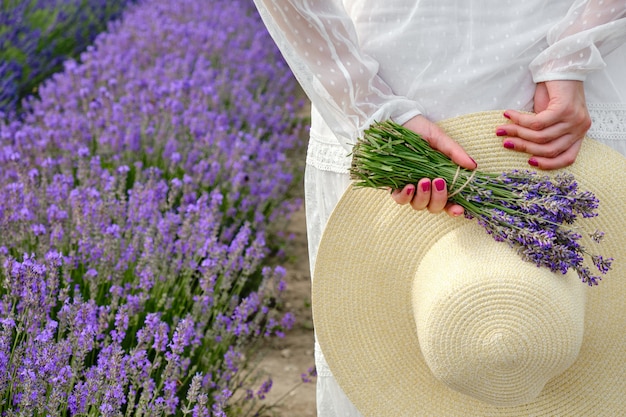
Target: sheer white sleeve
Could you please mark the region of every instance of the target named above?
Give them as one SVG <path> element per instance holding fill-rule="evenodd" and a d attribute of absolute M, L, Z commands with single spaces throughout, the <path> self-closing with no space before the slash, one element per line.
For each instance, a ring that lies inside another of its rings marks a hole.
<path fill-rule="evenodd" d="M 301 86 L 326 123 L 331 127 L 343 145 L 350 147 L 356 137 L 373 122 L 391 118 L 400 124 L 422 112 L 417 102 L 395 94 L 389 86 L 378 75 L 378 63 L 359 48 L 356 31 L 340 0 L 254 0 L 262 19 Z"/>
<path fill-rule="evenodd" d="M 548 47 L 529 65 L 535 82 L 539 82 L 551 80 L 577 80 L 584 81 L 587 74 L 605 67 L 604 57 L 613 50 L 626 42 L 626 0 L 576 0 L 565 17 L 549 30 L 547 37 Z"/>

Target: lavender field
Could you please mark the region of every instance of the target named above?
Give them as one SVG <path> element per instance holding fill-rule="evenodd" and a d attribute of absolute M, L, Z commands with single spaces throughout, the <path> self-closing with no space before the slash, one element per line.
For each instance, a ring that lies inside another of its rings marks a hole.
<path fill-rule="evenodd" d="M 24 101 L 24 118 L 8 118 L 0 126 L 0 416 L 225 416 L 266 415 L 264 399 L 271 386 L 268 380 L 256 380 L 246 365 L 250 350 L 262 339 L 280 337 L 296 318 L 281 305 L 285 270 L 275 263 L 285 241 L 282 226 L 300 203 L 291 192 L 298 184 L 301 167 L 288 156 L 300 147 L 305 121 L 301 119 L 296 83 L 257 16 L 251 2 L 243 0 L 144 0 L 128 7 L 124 15 L 76 61 L 65 61 L 64 70 L 38 86 L 40 98 Z"/>

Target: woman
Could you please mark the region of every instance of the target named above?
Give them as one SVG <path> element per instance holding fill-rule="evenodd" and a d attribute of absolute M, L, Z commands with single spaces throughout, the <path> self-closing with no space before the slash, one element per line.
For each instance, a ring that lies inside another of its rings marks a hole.
<path fill-rule="evenodd" d="M 373 122 L 391 118 L 422 135 L 433 147 L 445 153 L 461 166 L 472 169 L 477 165 L 466 152 L 434 124 L 438 120 L 484 110 L 504 109 L 510 123 L 498 127 L 495 134 L 502 137 L 502 146 L 513 151 L 529 153 L 529 167 L 544 169 L 562 168 L 574 162 L 585 133 L 626 153 L 626 78 L 621 75 L 626 65 L 626 3 L 622 0 L 531 0 L 527 1 L 493 0 L 388 0 L 383 2 L 374 0 L 254 0 L 264 22 L 312 103 L 311 129 L 305 178 L 305 197 L 311 266 L 315 263 L 317 247 L 326 221 L 337 201 L 349 183 L 350 149 L 356 138 Z M 462 207 L 447 204 L 446 183 L 440 179 L 423 179 L 391 194 L 395 201 L 435 213 L 445 210 L 450 215 L 462 215 Z M 318 415 L 325 417 L 359 415 L 338 387 L 325 363 L 322 352 L 316 346 L 316 363 L 318 371 Z"/>

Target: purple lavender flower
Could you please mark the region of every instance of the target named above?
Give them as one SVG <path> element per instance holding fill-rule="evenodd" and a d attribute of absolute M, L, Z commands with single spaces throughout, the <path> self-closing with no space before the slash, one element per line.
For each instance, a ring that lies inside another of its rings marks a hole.
<path fill-rule="evenodd" d="M 267 380 L 263 382 L 257 391 L 256 394 L 259 399 L 265 399 L 265 397 L 270 391 L 273 385 L 273 381 L 271 379 L 267 379 Z"/>
<path fill-rule="evenodd" d="M 575 270 L 583 282 L 595 286 L 602 277 L 592 274 L 588 267 L 584 265 L 585 255 L 589 255 L 593 263 L 601 274 L 605 274 L 610 268 L 612 259 L 605 259 L 598 255 L 592 255 L 580 244 L 581 234 L 572 229 L 567 229 L 562 225 L 573 224 L 579 216 L 586 217 L 595 217 L 599 201 L 594 195 L 586 191 L 580 192 L 573 176 L 569 174 L 560 174 L 554 179 L 527 171 L 511 171 L 491 180 L 488 187 L 492 192 L 489 197 L 481 198 L 476 190 L 481 186 L 477 184 L 469 184 L 467 194 L 473 196 L 466 209 L 469 217 L 476 217 L 478 221 L 494 239 L 504 242 L 517 249 L 523 259 L 548 268 L 554 272 L 566 273 L 570 269 Z M 598 242 L 602 232 L 597 232 L 592 235 Z M 506 188 L 499 189 L 497 183 L 506 184 Z"/>
<path fill-rule="evenodd" d="M 313 378 L 317 377 L 317 374 L 316 367 L 314 366 L 308 369 L 306 373 L 302 373 L 301 375 L 301 379 L 303 383 L 308 383 L 312 382 Z"/>

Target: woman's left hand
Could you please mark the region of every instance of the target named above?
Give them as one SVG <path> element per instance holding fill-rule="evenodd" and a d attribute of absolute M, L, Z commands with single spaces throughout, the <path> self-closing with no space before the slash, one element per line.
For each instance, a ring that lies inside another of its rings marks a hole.
<path fill-rule="evenodd" d="M 571 165 L 575 160 L 581 147 L 583 139 L 591 124 L 591 120 L 587 109 L 583 85 L 583 81 L 565 80 L 543 82 L 537 84 L 534 99 L 534 114 L 521 113 L 514 110 L 507 110 L 504 116 L 510 119 L 512 123 L 496 127 L 496 134 L 503 137 L 503 146 L 509 149 L 530 154 L 529 165 L 546 170 L 562 168 Z"/>

